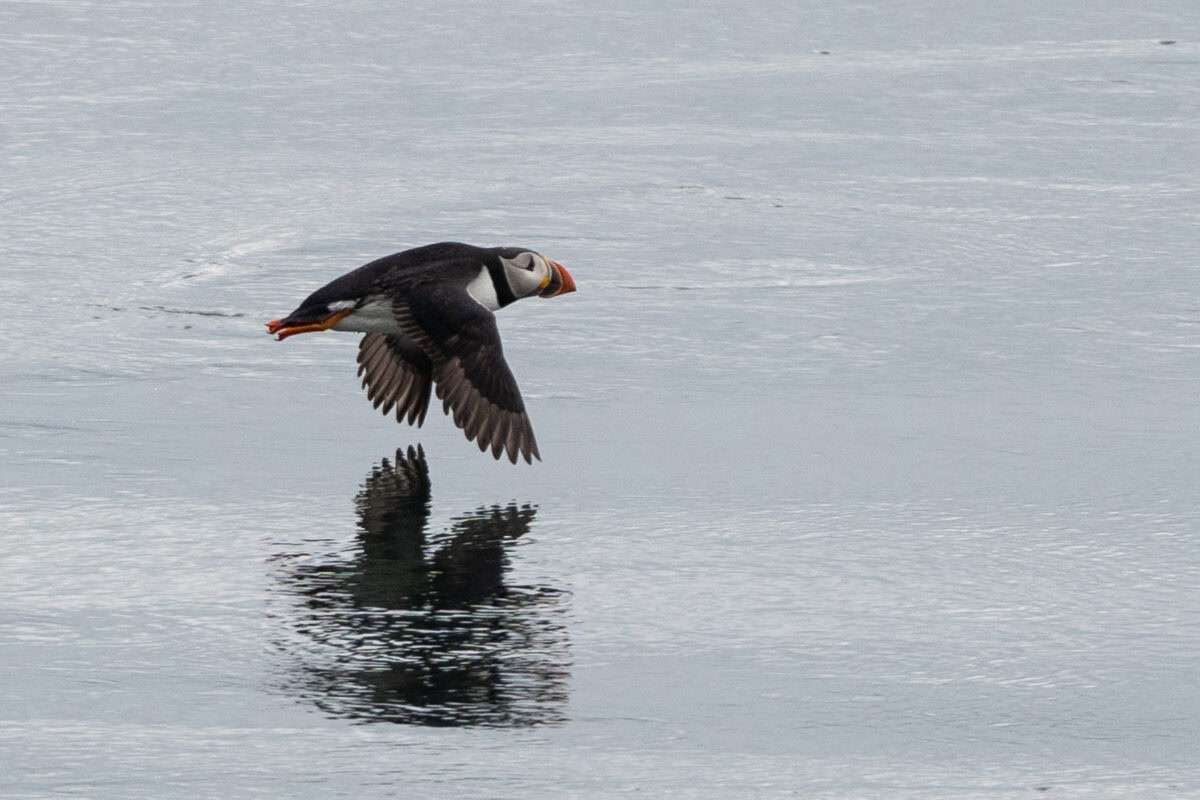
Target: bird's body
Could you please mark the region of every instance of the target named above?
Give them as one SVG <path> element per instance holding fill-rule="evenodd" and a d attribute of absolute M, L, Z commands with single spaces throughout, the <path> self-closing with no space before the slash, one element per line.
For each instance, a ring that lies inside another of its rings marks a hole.
<path fill-rule="evenodd" d="M 442 243 L 416 248 L 382 258 L 339 277 L 313 293 L 288 317 L 268 323 L 268 331 L 283 339 L 298 333 L 327 330 L 363 332 L 358 355 L 359 371 L 370 400 L 386 414 L 394 408 L 398 420 L 422 425 L 433 388 L 457 426 L 485 452 L 489 447 L 497 460 L 503 451 L 514 464 L 520 454 L 529 463 L 540 456 L 516 381 L 505 362 L 494 312 L 516 300 L 530 296 L 552 297 L 576 290 L 572 277 L 561 265 L 524 248 L 481 248 L 458 243 Z"/>

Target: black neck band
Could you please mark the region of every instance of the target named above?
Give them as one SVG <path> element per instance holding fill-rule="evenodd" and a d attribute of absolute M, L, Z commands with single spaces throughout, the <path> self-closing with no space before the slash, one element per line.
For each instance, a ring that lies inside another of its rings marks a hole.
<path fill-rule="evenodd" d="M 488 259 L 487 266 L 495 291 L 499 306 L 503 308 L 517 299 L 512 290 L 507 279 L 504 266 L 499 258 Z"/>

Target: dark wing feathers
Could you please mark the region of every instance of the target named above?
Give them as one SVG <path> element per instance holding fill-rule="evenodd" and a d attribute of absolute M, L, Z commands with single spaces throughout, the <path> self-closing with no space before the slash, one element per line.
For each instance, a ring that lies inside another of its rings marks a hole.
<path fill-rule="evenodd" d="M 460 287 L 457 292 L 444 284 L 425 283 L 406 286 L 404 294 L 396 293 L 393 307 L 398 325 L 429 359 L 437 397 L 442 400 L 444 410 L 464 432 L 468 439 L 477 443 L 481 451 L 491 450 L 497 460 L 504 452 L 513 464 L 522 456 L 528 464 L 540 457 L 532 429 L 515 379 L 505 360 L 494 315 L 474 301 Z M 368 334 L 360 351 L 360 364 L 368 364 L 367 339 L 377 334 Z M 428 388 L 423 396 L 428 400 Z"/>
<path fill-rule="evenodd" d="M 493 457 L 499 459 L 504 452 L 512 463 L 516 463 L 518 456 L 522 456 L 529 463 L 540 456 L 531 426 L 522 404 L 520 408 L 505 407 L 489 398 L 480 387 L 492 382 L 472 380 L 472 371 L 458 356 L 444 360 L 435 367 L 436 394 L 443 402 L 444 410 L 464 432 L 469 440 L 476 441 L 481 451 L 491 450 Z M 485 372 L 504 370 L 516 388 L 506 364 L 501 362 L 491 365 Z"/>
<path fill-rule="evenodd" d="M 363 377 L 363 385 L 367 390 L 369 400 L 386 415 L 395 407 L 397 420 L 403 422 L 407 414 L 407 423 L 420 426 L 424 420 L 430 398 L 433 368 L 432 360 L 419 348 L 405 343 L 400 337 L 378 333 L 367 333 L 361 341 L 357 360 L 359 364 L 358 374 Z"/>

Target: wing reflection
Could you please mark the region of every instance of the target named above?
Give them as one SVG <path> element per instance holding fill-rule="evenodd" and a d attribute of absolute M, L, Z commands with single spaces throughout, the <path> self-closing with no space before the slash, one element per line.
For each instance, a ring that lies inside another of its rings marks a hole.
<path fill-rule="evenodd" d="M 565 721 L 569 659 L 562 592 L 547 587 L 506 585 L 509 547 L 528 531 L 537 509 L 530 505 L 482 508 L 454 519 L 446 532 L 427 536 L 431 484 L 423 452 L 409 447 L 407 453 L 397 451 L 395 465 L 384 458 L 368 477 L 356 498 L 360 531 L 352 551 L 314 560 L 289 557 L 280 579 L 295 606 L 287 614 L 288 639 L 280 644 L 295 663 L 287 684 L 328 713 L 354 718 L 436 726 L 524 726 Z"/>

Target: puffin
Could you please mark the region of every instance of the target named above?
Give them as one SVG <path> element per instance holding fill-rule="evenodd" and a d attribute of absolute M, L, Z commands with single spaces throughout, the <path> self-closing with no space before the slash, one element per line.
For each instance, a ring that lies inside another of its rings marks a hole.
<path fill-rule="evenodd" d="M 407 250 L 372 261 L 318 288 L 287 316 L 267 322 L 267 331 L 281 341 L 296 334 L 329 330 L 364 333 L 357 354 L 358 372 L 370 401 L 387 416 L 394 408 L 397 421 L 422 426 L 433 389 L 444 411 L 478 448 L 499 460 L 503 452 L 514 465 L 520 456 L 528 463 L 541 458 L 518 385 L 504 357 L 494 312 L 525 297 L 556 297 L 577 290 L 573 278 L 561 264 L 525 247 L 481 247 L 455 242 L 441 242 Z"/>

